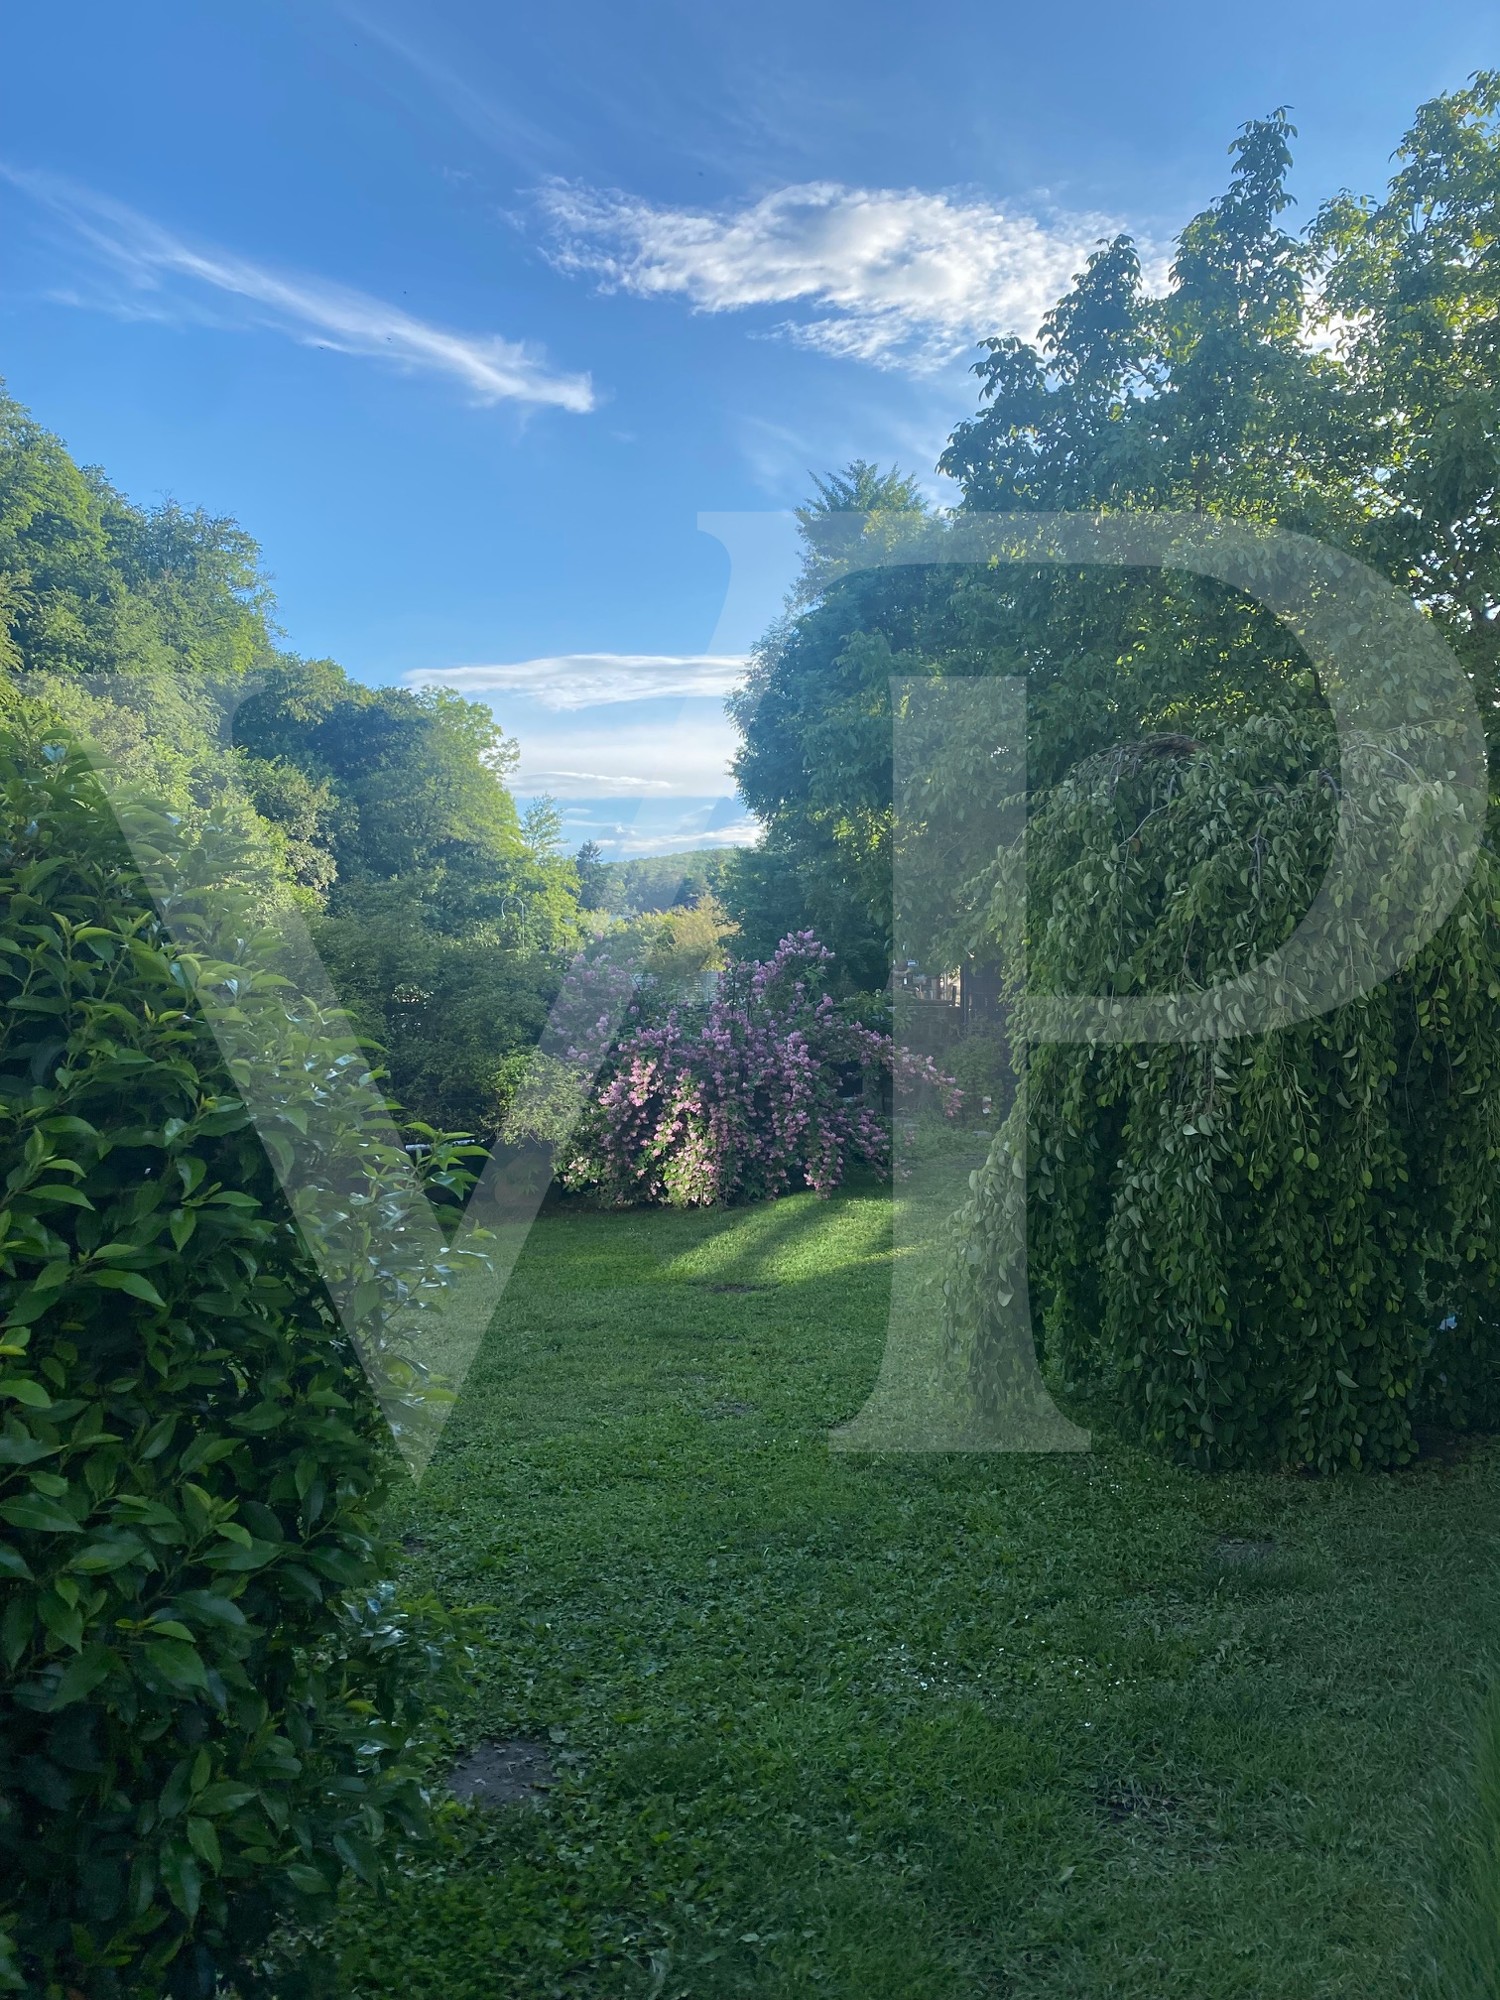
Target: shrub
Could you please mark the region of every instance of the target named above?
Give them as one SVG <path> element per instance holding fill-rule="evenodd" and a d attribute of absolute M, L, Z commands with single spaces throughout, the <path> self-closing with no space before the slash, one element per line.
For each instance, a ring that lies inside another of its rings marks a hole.
<path fill-rule="evenodd" d="M 840 1013 L 825 986 L 833 957 L 808 931 L 783 938 L 772 960 L 731 966 L 713 1003 L 697 1013 L 673 1008 L 658 1025 L 632 1025 L 618 1042 L 558 1176 L 566 1188 L 599 1190 L 610 1202 L 698 1205 L 766 1198 L 803 1186 L 827 1195 L 856 1161 L 883 1167 L 889 1162 L 889 1131 L 869 1088 L 885 1073 L 932 1083 L 955 1110 L 958 1094 L 934 1066 Z"/>
<path fill-rule="evenodd" d="M 184 961 L 151 908 L 86 768 L 56 751 L 40 767 L 22 753 L 0 755 L 0 1164 L 6 1183 L 0 1222 L 0 1649 L 13 1683 L 0 1731 L 0 1909 L 12 1929 L 11 1988 L 61 1995 L 208 1996 L 230 1971 L 244 1994 L 265 1990 L 254 1965 L 277 1918 L 318 1911 L 344 1871 L 373 1877 L 387 1827 L 419 1827 L 416 1726 L 444 1654 L 441 1618 L 394 1602 L 378 1517 L 397 1461 L 358 1359 L 309 1264 L 255 1132 L 193 1003 Z M 314 1017 L 300 1028 L 315 1066 L 319 1029 Z"/>

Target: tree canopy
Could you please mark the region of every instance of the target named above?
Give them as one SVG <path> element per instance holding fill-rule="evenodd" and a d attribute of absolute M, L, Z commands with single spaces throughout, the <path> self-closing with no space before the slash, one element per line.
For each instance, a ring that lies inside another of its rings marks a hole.
<path fill-rule="evenodd" d="M 10 397 L 0 401 L 0 704 L 28 698 L 128 749 L 166 801 L 190 815 L 235 797 L 237 812 L 266 858 L 267 882 L 299 893 L 345 1005 L 388 1062 L 394 1095 L 429 1122 L 490 1130 L 497 1115 L 496 1080 L 506 1057 L 534 1042 L 579 929 L 577 876 L 544 809 L 522 819 L 505 781 L 517 753 L 486 708 L 447 691 L 362 686 L 333 661 L 302 659 L 283 646 L 253 540 L 232 521 L 178 507 L 135 508 L 98 473 L 82 467 Z"/>
<path fill-rule="evenodd" d="M 1500 343 L 1495 332 L 1500 198 L 1500 80 L 1490 73 L 1418 112 L 1383 200 L 1338 196 L 1298 235 L 1287 228 L 1294 129 L 1282 110 L 1247 125 L 1233 143 L 1229 188 L 1182 230 L 1166 292 L 1150 297 L 1130 238 L 1102 243 L 1031 343 L 1010 335 L 983 342 L 978 413 L 956 426 L 939 468 L 959 483 L 962 513 L 1173 510 L 1280 525 L 1356 555 L 1426 604 L 1472 674 L 1489 728 L 1495 729 Z M 742 734 L 736 772 L 746 799 L 768 825 L 767 859 L 746 883 L 763 893 L 773 873 L 809 918 L 847 889 L 870 936 L 889 944 L 891 676 L 1003 674 L 1027 683 L 1029 782 L 1044 791 L 1083 758 L 1157 731 L 1211 739 L 1250 713 L 1296 715 L 1313 730 L 1324 705 L 1306 661 L 1274 618 L 1224 586 L 1176 572 L 945 568 L 823 572 L 816 544 L 831 515 L 858 516 L 855 532 L 870 545 L 924 506 L 911 480 L 857 462 L 821 488 L 801 516 L 809 557 L 785 617 L 765 638 L 731 710 Z"/>

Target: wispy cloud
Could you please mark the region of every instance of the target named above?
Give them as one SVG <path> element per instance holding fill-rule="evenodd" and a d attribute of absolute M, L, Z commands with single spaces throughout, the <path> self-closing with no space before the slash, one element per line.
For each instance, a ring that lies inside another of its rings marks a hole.
<path fill-rule="evenodd" d="M 668 832 L 654 834 L 637 826 L 625 827 L 613 842 L 601 842 L 607 858 L 629 858 L 705 849 L 756 845 L 762 836 L 763 829 L 755 819 L 746 817 L 729 826 L 698 828 L 689 821 Z"/>
<path fill-rule="evenodd" d="M 1044 218 L 984 201 L 916 190 L 867 189 L 820 181 L 784 187 L 745 207 L 715 212 L 656 205 L 627 193 L 553 180 L 537 195 L 552 237 L 552 260 L 559 268 L 644 297 L 678 296 L 703 313 L 797 304 L 804 312 L 776 329 L 804 345 L 878 366 L 924 372 L 939 368 L 981 335 L 1011 332 L 1029 336 L 1100 240 L 1121 226 L 1102 215 L 1060 214 Z"/>
<path fill-rule="evenodd" d="M 704 799 L 733 796 L 735 788 L 727 768 L 739 742 L 724 712 L 705 706 L 674 720 L 571 719 L 551 726 L 523 726 L 520 731 L 521 758 L 512 781 L 520 792 L 550 791 L 561 797 L 670 796 Z"/>
<path fill-rule="evenodd" d="M 206 297 L 228 302 L 238 321 L 269 327 L 301 342 L 445 377 L 460 383 L 479 403 L 517 402 L 585 412 L 596 406 L 589 375 L 556 372 L 531 346 L 494 335 L 467 335 L 439 327 L 365 292 L 318 277 L 277 271 L 211 245 L 194 245 L 126 206 L 52 175 L 0 166 L 0 175 L 47 207 L 127 287 L 124 297 L 108 302 L 137 317 L 144 300 L 154 309 L 173 294 L 188 315 Z M 83 302 L 75 292 L 63 295 L 72 303 Z"/>
<path fill-rule="evenodd" d="M 724 697 L 743 677 L 748 658 L 743 655 L 655 655 L 612 653 L 577 653 L 506 663 L 468 665 L 414 672 L 405 676 L 409 687 L 442 686 L 468 694 L 506 693 L 524 696 L 551 710 L 560 711 L 660 697 Z"/>
<path fill-rule="evenodd" d="M 501 96 L 485 89 L 451 63 L 443 61 L 427 44 L 351 0 L 335 0 L 336 11 L 413 73 L 455 119 L 492 148 L 521 162 L 534 174 L 545 161 L 559 157 L 556 140 L 543 126 L 527 118 Z"/>
<path fill-rule="evenodd" d="M 673 789 L 669 780 L 643 778 L 615 773 L 588 772 L 568 770 L 527 769 L 524 781 L 533 787 L 548 789 L 558 786 L 582 787 L 588 796 L 598 795 L 603 787 L 608 792 L 617 792 L 622 789 L 669 792 Z"/>
<path fill-rule="evenodd" d="M 627 797 L 584 800 L 556 799 L 562 819 L 564 844 L 572 846 L 593 840 L 610 859 L 757 844 L 765 831 L 738 800 L 723 798 L 707 801 Z"/>

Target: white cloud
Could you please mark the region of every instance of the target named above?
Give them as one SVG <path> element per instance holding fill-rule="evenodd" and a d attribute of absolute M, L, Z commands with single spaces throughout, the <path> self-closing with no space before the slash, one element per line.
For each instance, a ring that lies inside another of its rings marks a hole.
<path fill-rule="evenodd" d="M 1314 300 L 1312 312 L 1304 322 L 1298 333 L 1299 344 L 1309 352 L 1333 355 L 1338 358 L 1345 358 L 1368 324 L 1370 316 L 1364 312 L 1351 315 L 1327 309 Z"/>
<path fill-rule="evenodd" d="M 565 846 L 575 847 L 588 839 L 597 842 L 608 859 L 696 850 L 754 845 L 762 839 L 764 830 L 736 798 L 698 801 L 688 799 L 639 798 L 633 796 L 587 800 L 558 800 Z"/>
<path fill-rule="evenodd" d="M 538 195 L 554 237 L 553 260 L 560 268 L 642 296 L 678 296 L 705 313 L 798 303 L 811 311 L 779 329 L 804 345 L 880 366 L 930 372 L 986 334 L 1012 332 L 1030 337 L 1101 238 L 1115 234 L 1121 225 L 1102 215 L 1060 214 L 1043 219 L 985 201 L 916 190 L 864 189 L 823 181 L 785 187 L 733 212 L 714 212 L 659 206 L 622 192 L 553 180 Z"/>
<path fill-rule="evenodd" d="M 579 653 L 504 663 L 473 665 L 414 672 L 405 677 L 409 687 L 442 686 L 468 694 L 507 693 L 526 697 L 551 710 L 559 711 L 659 697 L 724 697 L 739 683 L 748 661 L 746 655 L 655 655 L 612 653 Z"/>
<path fill-rule="evenodd" d="M 739 817 L 728 823 L 705 825 L 702 810 L 682 811 L 683 801 L 650 801 L 640 809 L 634 799 L 613 801 L 631 817 L 595 818 L 584 805 L 559 800 L 564 846 L 573 847 L 593 839 L 609 859 L 756 845 L 765 831 L 752 817 Z"/>
<path fill-rule="evenodd" d="M 690 825 L 658 835 L 628 827 L 613 843 L 601 843 L 610 858 L 628 858 L 716 848 L 756 845 L 763 835 L 763 829 L 757 821 L 747 818 L 724 828 L 696 830 Z"/>
<path fill-rule="evenodd" d="M 668 780 L 642 778 L 623 774 L 537 769 L 527 768 L 522 775 L 522 781 L 534 788 L 549 790 L 559 787 L 583 787 L 585 796 L 598 796 L 600 787 L 672 791 Z"/>
<path fill-rule="evenodd" d="M 561 798 L 600 798 L 625 795 L 709 798 L 731 796 L 735 789 L 727 767 L 738 745 L 737 735 L 720 708 L 702 702 L 670 724 L 658 720 L 570 720 L 553 728 L 523 729 L 520 735 L 521 762 L 509 782 L 518 793 L 550 792 Z"/>
<path fill-rule="evenodd" d="M 446 330 L 364 292 L 314 276 L 281 273 L 214 246 L 194 246 L 128 207 L 50 175 L 0 167 L 0 174 L 60 215 L 78 238 L 126 281 L 131 293 L 112 304 L 135 316 L 142 295 L 162 295 L 173 281 L 186 287 L 189 304 L 204 291 L 232 301 L 239 318 L 275 329 L 299 341 L 454 379 L 483 404 L 513 401 L 586 413 L 597 401 L 588 375 L 555 372 L 530 346 L 493 335 L 469 335 Z"/>

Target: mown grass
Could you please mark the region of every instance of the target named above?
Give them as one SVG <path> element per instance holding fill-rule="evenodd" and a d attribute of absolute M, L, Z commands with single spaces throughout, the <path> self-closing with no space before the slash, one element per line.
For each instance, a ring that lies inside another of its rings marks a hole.
<path fill-rule="evenodd" d="M 1097 1432 L 1091 1453 L 1053 1456 L 831 1454 L 827 1434 L 859 1407 L 878 1370 L 890 1284 L 889 1202 L 873 1190 L 723 1214 L 549 1214 L 537 1227 L 433 1469 L 410 1510 L 412 1581 L 492 1608 L 459 1736 L 549 1741 L 563 1777 L 545 1805 L 449 1812 L 442 1848 L 380 1893 L 349 1898 L 335 1928 L 350 2000 L 848 1996 L 846 2000 L 1124 2000 L 1371 2000 L 1420 1990 L 1443 1877 L 1484 1882 L 1459 1834 L 1469 1718 L 1499 1626 L 1495 1449 L 1385 1477 L 1329 1481 L 1188 1475 Z"/>

